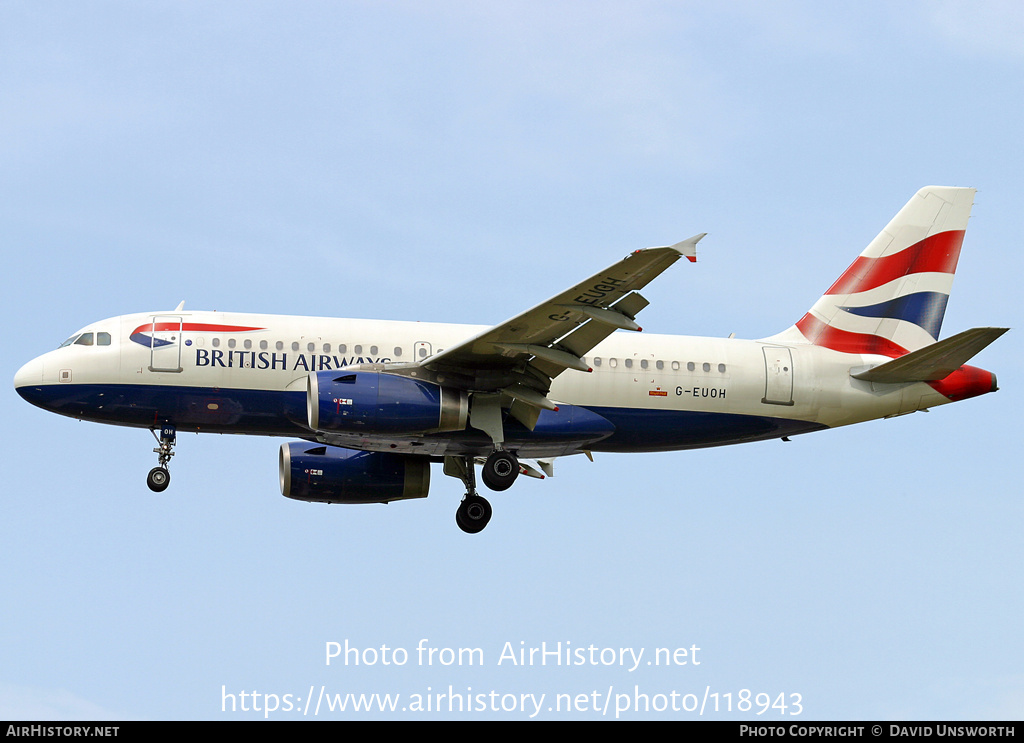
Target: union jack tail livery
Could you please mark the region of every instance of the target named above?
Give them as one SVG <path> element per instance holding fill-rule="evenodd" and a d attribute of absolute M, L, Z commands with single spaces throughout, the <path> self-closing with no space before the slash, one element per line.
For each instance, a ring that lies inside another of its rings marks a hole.
<path fill-rule="evenodd" d="M 975 189 L 930 186 L 919 190 L 830 288 L 794 326 L 809 343 L 847 353 L 877 354 L 895 358 L 937 342 L 975 193 Z"/>

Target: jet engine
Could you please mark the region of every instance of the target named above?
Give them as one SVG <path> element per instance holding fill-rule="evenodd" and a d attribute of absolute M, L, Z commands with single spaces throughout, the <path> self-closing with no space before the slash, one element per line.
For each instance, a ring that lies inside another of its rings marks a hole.
<path fill-rule="evenodd" d="M 284 443 L 280 448 L 279 467 L 281 492 L 285 497 L 312 502 L 339 503 L 385 503 L 396 500 L 427 497 L 429 488 L 430 471 L 428 459 L 389 453 L 357 451 L 305 442 Z"/>
<path fill-rule="evenodd" d="M 338 431 L 371 434 L 404 434 L 465 430 L 468 417 L 468 393 L 410 378 L 372 371 L 321 371 L 309 373 L 307 387 L 307 414 L 309 427 L 315 431 Z"/>

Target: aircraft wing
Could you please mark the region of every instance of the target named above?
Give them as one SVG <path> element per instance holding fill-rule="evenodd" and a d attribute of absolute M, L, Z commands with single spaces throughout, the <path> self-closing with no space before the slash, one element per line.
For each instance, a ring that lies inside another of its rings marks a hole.
<path fill-rule="evenodd" d="M 480 392 L 500 391 L 519 401 L 535 407 L 553 407 L 545 398 L 552 379 L 567 369 L 591 371 L 581 358 L 616 329 L 641 330 L 633 318 L 650 303 L 637 292 L 682 256 L 695 261 L 697 243 L 704 233 L 671 246 L 638 250 L 601 272 L 522 313 L 421 362 L 430 371 L 463 380 L 462 385 Z"/>

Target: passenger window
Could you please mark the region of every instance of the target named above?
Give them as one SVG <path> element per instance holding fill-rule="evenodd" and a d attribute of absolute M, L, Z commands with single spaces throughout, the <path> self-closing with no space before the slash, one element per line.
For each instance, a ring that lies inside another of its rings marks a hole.
<path fill-rule="evenodd" d="M 347 349 L 347 345 L 345 344 L 339 344 L 337 349 L 338 353 L 342 354 L 346 353 Z"/>
<path fill-rule="evenodd" d="M 395 347 L 394 352 L 395 357 L 397 358 L 402 356 L 402 349 L 399 347 Z"/>
<path fill-rule="evenodd" d="M 267 350 L 268 348 L 268 342 L 265 340 L 261 340 L 259 346 L 261 350 Z"/>
<path fill-rule="evenodd" d="M 315 350 L 315 345 L 312 341 L 307 344 L 307 351 L 310 352 L 314 352 Z"/>
<path fill-rule="evenodd" d="M 275 344 L 275 349 L 279 351 L 283 349 L 284 345 L 282 341 L 278 340 Z"/>
<path fill-rule="evenodd" d="M 725 363 L 724 365 L 720 363 L 718 366 L 718 371 L 721 373 L 725 373 L 726 369 Z"/>
<path fill-rule="evenodd" d="M 609 358 L 609 365 L 612 369 L 617 367 L 617 359 L 613 358 Z"/>
<path fill-rule="evenodd" d="M 644 359 L 640 361 L 640 364 L 641 368 L 645 370 L 648 369 L 649 363 L 648 365 L 648 360 Z"/>
<path fill-rule="evenodd" d="M 672 361 L 672 362 L 671 366 L 674 371 L 678 371 L 680 368 L 680 362 L 676 361 Z"/>
<path fill-rule="evenodd" d="M 218 348 L 220 345 L 220 339 L 216 337 L 212 339 L 211 344 L 214 348 Z"/>
<path fill-rule="evenodd" d="M 230 349 L 234 349 L 236 344 L 236 339 L 234 338 L 229 338 L 227 344 L 229 348 Z"/>
<path fill-rule="evenodd" d="M 710 363 L 706 362 L 704 362 L 702 366 L 702 370 L 705 372 L 709 372 L 711 371 L 711 367 Z"/>
<path fill-rule="evenodd" d="M 248 350 L 252 348 L 252 343 L 251 339 L 246 339 L 243 341 L 243 345 L 244 349 Z"/>
<path fill-rule="evenodd" d="M 109 333 L 103 332 L 99 332 L 97 335 L 97 345 L 103 346 L 107 346 L 111 345 L 111 337 Z"/>
<path fill-rule="evenodd" d="M 664 361 L 659 359 L 656 363 L 656 367 L 659 371 L 664 369 Z"/>
<path fill-rule="evenodd" d="M 359 356 L 362 352 L 362 347 L 361 345 L 358 345 L 354 346 L 354 353 Z"/>
<path fill-rule="evenodd" d="M 93 333 L 84 333 L 75 341 L 75 345 L 93 346 Z"/>
<path fill-rule="evenodd" d="M 377 356 L 378 354 L 378 347 L 376 346 L 371 346 L 370 349 L 370 355 L 373 356 Z"/>
<path fill-rule="evenodd" d="M 291 347 L 293 352 L 298 352 L 300 347 L 299 343 L 296 341 L 297 342 L 292 342 Z"/>
<path fill-rule="evenodd" d="M 694 362 L 688 362 L 687 365 L 687 370 L 691 372 L 695 370 L 695 366 Z"/>
<path fill-rule="evenodd" d="M 323 348 L 323 352 L 326 353 L 330 353 L 331 348 L 331 344 L 329 343 L 324 343 Z"/>
<path fill-rule="evenodd" d="M 602 363 L 602 361 L 601 357 L 594 357 L 593 362 L 594 367 L 600 367 Z"/>
<path fill-rule="evenodd" d="M 624 362 L 626 368 L 632 368 L 633 364 L 633 360 L 629 358 L 626 358 Z"/>

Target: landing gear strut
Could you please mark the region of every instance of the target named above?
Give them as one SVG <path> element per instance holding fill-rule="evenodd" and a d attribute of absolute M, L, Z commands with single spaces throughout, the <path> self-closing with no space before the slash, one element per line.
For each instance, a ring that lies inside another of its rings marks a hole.
<path fill-rule="evenodd" d="M 158 456 L 158 466 L 149 472 L 147 478 L 147 486 L 154 492 L 162 492 L 167 488 L 170 482 L 170 476 L 167 466 L 171 457 L 174 456 L 173 447 L 176 441 L 176 430 L 174 426 L 167 424 L 162 426 L 158 437 L 155 429 L 150 429 L 158 443 L 158 447 L 153 450 Z"/>
<path fill-rule="evenodd" d="M 444 462 L 444 474 L 459 478 L 466 487 L 466 493 L 456 512 L 456 523 L 464 532 L 472 534 L 478 533 L 484 529 L 491 518 L 492 510 L 490 503 L 476 492 L 475 462 L 472 456 L 446 456 Z"/>

